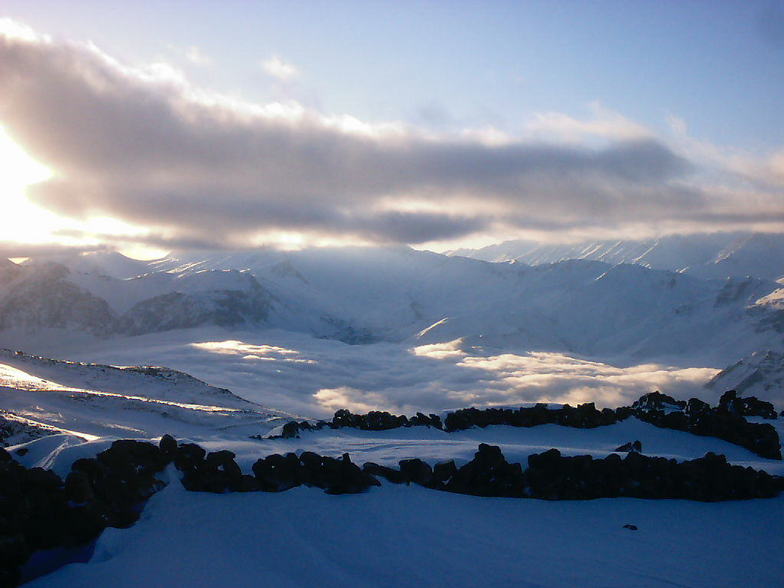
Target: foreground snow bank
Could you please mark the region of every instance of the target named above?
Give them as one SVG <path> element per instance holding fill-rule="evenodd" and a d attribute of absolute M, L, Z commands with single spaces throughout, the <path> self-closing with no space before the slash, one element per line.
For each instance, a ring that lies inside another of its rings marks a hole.
<path fill-rule="evenodd" d="M 555 502 L 471 497 L 386 484 L 367 494 L 331 496 L 302 487 L 287 492 L 216 495 L 186 492 L 179 484 L 172 484 L 151 499 L 140 521 L 129 530 L 108 529 L 99 539 L 94 559 L 86 564 L 73 564 L 28 585 L 34 587 L 111 586 L 115 588 L 179 586 L 219 587 L 382 586 L 671 586 L 778 586 L 784 576 L 784 537 L 779 524 L 784 518 L 784 498 L 711 504 L 682 501 L 650 501 L 630 499 Z M 622 528 L 626 523 L 637 525 L 638 532 Z"/>

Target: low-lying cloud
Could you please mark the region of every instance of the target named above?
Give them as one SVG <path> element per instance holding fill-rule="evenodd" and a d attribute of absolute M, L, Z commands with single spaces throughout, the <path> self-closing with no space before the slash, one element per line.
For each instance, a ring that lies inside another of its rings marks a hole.
<path fill-rule="evenodd" d="M 704 385 L 718 370 L 708 367 L 676 367 L 659 364 L 647 364 L 625 367 L 571 357 L 565 354 L 537 352 L 483 355 L 462 351 L 458 342 L 411 347 L 403 344 L 350 345 L 291 332 L 235 333 L 227 340 L 225 331 L 217 329 L 193 332 L 183 331 L 102 342 L 99 347 L 74 352 L 72 346 L 67 350 L 73 358 L 113 364 L 142 365 L 164 365 L 187 372 L 214 385 L 227 388 L 249 400 L 303 416 L 325 418 L 341 407 L 360 412 L 387 410 L 401 415 L 477 406 L 518 405 L 535 402 L 572 403 L 595 402 L 599 407 L 628 405 L 645 393 L 657 390 L 682 398 L 696 396 L 715 403 L 721 391 L 704 389 Z M 57 348 L 45 352 L 57 354 Z"/>
<path fill-rule="evenodd" d="M 613 133 L 596 123 L 580 126 L 579 133 L 598 133 L 600 144 L 513 139 L 490 141 L 471 133 L 435 136 L 401 125 L 370 125 L 348 117 L 328 117 L 295 105 L 260 105 L 243 103 L 194 88 L 179 72 L 164 66 L 135 68 L 122 64 L 92 46 L 60 42 L 18 31 L 0 35 L 0 122 L 31 155 L 55 170 L 55 177 L 30 189 L 30 198 L 49 209 L 73 218 L 111 217 L 146 228 L 158 240 L 203 242 L 221 246 L 241 247 L 270 232 L 299 233 L 316 237 L 413 244 L 449 240 L 499 230 L 532 229 L 554 232 L 599 227 L 616 230 L 630 223 L 678 222 L 700 229 L 784 220 L 779 195 L 757 194 L 753 200 L 709 191 L 695 181 L 693 162 L 623 118 L 624 133 Z M 551 115 L 536 126 L 538 137 L 553 120 Z M 555 117 L 560 131 L 577 123 Z"/>

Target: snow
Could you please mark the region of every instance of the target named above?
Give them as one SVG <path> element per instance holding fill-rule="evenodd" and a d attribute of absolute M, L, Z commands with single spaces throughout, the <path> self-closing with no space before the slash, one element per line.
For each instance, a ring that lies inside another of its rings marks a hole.
<path fill-rule="evenodd" d="M 135 320 L 118 320 L 113 336 L 99 338 L 86 335 L 83 328 L 101 333 L 102 321 L 68 315 L 67 308 L 80 307 L 62 299 L 56 307 L 68 329 L 51 329 L 35 321 L 47 315 L 44 292 L 30 304 L 43 307 L 13 313 L 8 323 L 18 328 L 0 330 L 0 345 L 61 357 L 114 364 L 167 364 L 236 391 L 246 398 L 310 416 L 325 416 L 342 397 L 353 406 L 403 411 L 536 400 L 622 402 L 663 386 L 667 393 L 710 398 L 714 392 L 699 389 L 719 370 L 760 349 L 784 352 L 778 304 L 781 285 L 768 280 L 739 278 L 712 280 L 630 264 L 613 265 L 587 258 L 535 266 L 487 262 L 396 247 L 351 249 L 328 248 L 297 251 L 185 252 L 152 262 L 137 262 L 128 267 L 145 270 L 137 277 L 118 278 L 126 262 L 110 256 L 59 260 L 72 268 L 41 263 L 21 266 L 41 274 L 51 273 L 53 284 L 75 284 L 96 309 L 104 299 L 115 315 L 136 308 Z M 460 342 L 450 357 L 421 353 L 429 345 L 450 345 Z M 183 292 L 193 302 L 172 310 L 162 295 Z M 221 292 L 237 292 L 242 299 L 229 309 L 221 306 Z M 213 325 L 222 317 L 241 322 L 223 331 Z M 606 366 L 587 379 L 584 361 Z M 554 382 L 535 381 L 547 368 L 557 375 Z M 625 249 L 624 242 L 607 245 L 614 253 Z M 276 347 L 287 352 L 259 352 L 265 347 Z M 702 247 L 685 241 L 681 248 Z M 154 336 L 149 330 L 172 329 Z M 646 377 L 626 377 L 648 370 Z M 581 248 L 582 252 L 597 251 L 595 246 Z"/>
<path fill-rule="evenodd" d="M 244 400 L 225 390 L 217 389 L 183 373 L 159 369 L 117 368 L 109 366 L 57 361 L 0 351 L 0 398 L 3 408 L 32 425 L 87 439 L 102 437 L 150 437 L 169 432 L 180 436 L 231 429 L 246 435 L 263 433 L 274 427 L 278 420 L 291 416 Z"/>
<path fill-rule="evenodd" d="M 718 373 L 706 384 L 706 388 L 717 391 L 735 389 L 741 396 L 755 396 L 763 400 L 778 399 L 778 394 L 784 387 L 784 353 L 769 351 L 761 351 L 753 353 Z"/>
<path fill-rule="evenodd" d="M 263 292 L 271 304 L 263 326 L 355 343 L 402 342 L 421 337 L 424 343 L 439 343 L 464 337 L 469 343 L 513 351 L 527 350 L 572 352 L 607 360 L 620 355 L 648 360 L 669 357 L 707 357 L 719 368 L 756 349 L 782 347 L 782 340 L 772 329 L 759 329 L 760 316 L 747 313 L 746 308 L 781 288 L 771 280 L 707 280 L 668 271 L 654 271 L 638 265 L 615 265 L 589 259 L 567 260 L 535 267 L 485 262 L 398 247 L 326 248 L 288 252 L 265 250 L 234 252 L 185 252 L 146 264 L 144 276 L 121 280 L 108 277 L 114 265 L 88 273 L 73 270 L 67 279 L 109 304 L 116 313 L 124 313 L 135 305 L 151 304 L 155 297 L 174 292 L 211 295 L 228 290 L 250 294 Z M 172 325 L 184 324 L 172 318 Z"/>
<path fill-rule="evenodd" d="M 128 530 L 108 529 L 100 538 L 90 563 L 72 564 L 29 584 L 33 587 L 76 586 L 284 586 L 398 586 L 402 583 L 418 586 L 668 586 L 774 586 L 784 576 L 784 537 L 777 522 L 784 520 L 784 498 L 707 504 L 676 500 L 612 499 L 550 502 L 538 500 L 471 497 L 388 483 L 359 495 L 329 496 L 316 489 L 302 487 L 276 494 L 261 493 L 216 495 L 186 492 L 177 482 L 178 473 L 170 468 L 165 475 L 175 482 L 150 500 L 140 521 Z M 369 460 L 390 464 L 407 457 L 470 459 L 478 442 L 496 442 L 512 462 L 555 444 L 567 454 L 590 453 L 605 455 L 615 443 L 640 437 L 645 452 L 690 459 L 706 449 L 725 451 L 733 462 L 781 472 L 780 464 L 759 458 L 742 449 L 717 440 L 662 429 L 635 420 L 593 430 L 577 430 L 552 425 L 521 429 L 501 426 L 450 434 L 422 427 L 379 432 L 321 430 L 293 440 L 239 441 L 216 440 L 203 445 L 209 450 L 227 447 L 238 454 L 238 463 L 248 472 L 254 458 L 274 451 L 311 450 L 330 455 L 349 451 L 357 464 Z M 104 448 L 105 441 L 64 447 L 55 458 L 55 467 Z M 37 444 L 56 445 L 46 438 L 27 445 L 32 455 Z M 623 529 L 624 524 L 636 524 L 638 531 Z"/>
<path fill-rule="evenodd" d="M 601 261 L 611 264 L 632 263 L 652 268 L 684 272 L 701 278 L 717 278 L 753 276 L 770 280 L 777 280 L 784 275 L 784 236 L 777 234 L 728 232 L 707 234 L 675 235 L 646 240 L 598 241 L 568 244 L 543 244 L 530 241 L 510 241 L 478 249 L 453 250 L 451 254 L 495 262 L 517 261 L 531 265 L 545 264 L 570 259 L 581 259 Z"/>
<path fill-rule="evenodd" d="M 98 543 L 94 560 L 86 564 L 74 564 L 28 585 L 32 587 L 85 586 L 135 587 L 140 586 L 337 586 L 546 586 L 778 586 L 784 571 L 781 560 L 784 536 L 769 520 L 783 520 L 784 499 L 718 504 L 696 504 L 683 501 L 601 500 L 586 502 L 553 502 L 469 497 L 387 484 L 366 494 L 332 497 L 313 489 L 299 488 L 277 494 L 214 495 L 187 493 L 174 483 L 150 501 L 141 521 L 128 530 L 107 530 Z M 639 526 L 637 532 L 621 528 L 629 522 Z"/>
<path fill-rule="evenodd" d="M 212 325 L 133 336 L 95 337 L 74 326 L 20 325 L 0 331 L 0 345 L 70 360 L 58 361 L 0 350 L 0 406 L 31 431 L 8 440 L 13 457 L 29 467 L 47 467 L 64 476 L 75 459 L 93 456 L 121 437 L 156 441 L 165 432 L 212 450 L 231 449 L 246 474 L 256 459 L 274 453 L 312 451 L 333 457 L 349 451 L 354 462 L 394 465 L 401 459 L 470 461 L 479 443 L 499 444 L 509 461 L 525 463 L 529 455 L 555 447 L 565 454 L 603 457 L 625 442 L 641 440 L 644 453 L 687 461 L 715 451 L 734 463 L 784 475 L 784 465 L 723 441 L 655 427 L 635 419 L 591 430 L 546 425 L 527 429 L 499 426 L 450 433 L 423 427 L 374 432 L 345 429 L 302 433 L 299 439 L 257 439 L 294 417 L 328 418 L 335 409 L 439 412 L 467 406 L 514 406 L 539 401 L 616 407 L 657 389 L 681 399 L 695 396 L 713 403 L 729 387 L 739 387 L 783 408 L 780 319 L 782 270 L 778 236 L 718 235 L 639 242 L 619 241 L 562 246 L 502 245 L 481 254 L 526 262 L 492 263 L 395 247 L 386 248 L 180 253 L 148 263 L 103 253 L 58 258 L 64 266 L 40 263 L 0 267 L 0 295 L 32 276 L 45 284 L 74 284 L 91 304 L 104 299 L 116 315 L 165 293 L 211 296 L 230 289 L 270 302 L 264 321 L 229 329 Z M 316 489 L 298 488 L 287 492 L 215 495 L 185 492 L 169 470 L 170 485 L 149 501 L 141 520 L 129 530 L 107 529 L 89 563 L 69 565 L 35 581 L 30 586 L 400 586 L 684 586 L 781 586 L 784 575 L 784 498 L 711 504 L 627 499 L 552 502 L 463 496 L 385 483 L 362 495 L 328 496 Z M 32 307 L 16 321 L 44 316 Z M 52 434 L 32 441 L 38 427 Z M 771 422 L 783 434 L 784 420 Z M 131 366 L 168 366 L 151 370 Z"/>
<path fill-rule="evenodd" d="M 97 541 L 93 557 L 86 563 L 72 563 L 27 584 L 32 587 L 83 586 L 304 586 L 479 586 L 670 586 L 777 585 L 784 576 L 784 538 L 779 525 L 784 519 L 784 498 L 708 504 L 676 500 L 611 499 L 551 502 L 531 499 L 478 498 L 382 482 L 382 486 L 358 495 L 328 496 L 318 489 L 301 487 L 281 493 L 242 493 L 218 495 L 186 492 L 178 482 L 179 473 L 170 467 L 163 475 L 169 486 L 149 500 L 140 520 L 130 529 L 107 529 Z M 249 434 L 274 432 L 282 414 L 228 407 L 253 405 L 180 372 L 133 370 L 55 361 L 7 353 L 2 357 L 3 403 L 73 429 L 7 448 L 26 467 L 47 467 L 65 477 L 75 459 L 95 456 L 117 438 L 140 438 L 156 442 L 163 432 L 173 432 L 181 442 L 195 441 L 209 451 L 231 449 L 246 474 L 258 458 L 274 453 L 312 451 L 334 457 L 348 451 L 355 463 L 374 462 L 392 466 L 402 459 L 417 457 L 432 463 L 451 458 L 460 465 L 471 459 L 479 443 L 499 445 L 509 461 L 525 464 L 529 455 L 555 447 L 567 455 L 605 456 L 627 441 L 641 440 L 644 453 L 682 460 L 695 459 L 710 451 L 726 455 L 730 462 L 784 476 L 784 462 L 765 459 L 726 441 L 656 427 L 633 418 L 604 428 L 580 429 L 549 425 L 526 428 L 498 426 L 447 433 L 426 426 L 377 431 L 345 429 L 304 432 L 296 439 L 250 439 Z M 269 345 L 257 352 L 291 358 L 284 348 Z M 637 532 L 623 528 L 626 523 L 638 526 Z"/>

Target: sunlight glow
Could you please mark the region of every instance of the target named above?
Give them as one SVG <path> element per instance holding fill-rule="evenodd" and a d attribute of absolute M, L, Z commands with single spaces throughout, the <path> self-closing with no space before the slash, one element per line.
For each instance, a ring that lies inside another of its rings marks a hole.
<path fill-rule="evenodd" d="M 14 142 L 4 129 L 0 126 L 0 196 L 3 213 L 0 217 L 0 230 L 3 240 L 31 242 L 45 242 L 51 230 L 56 224 L 57 216 L 31 203 L 25 195 L 26 186 L 45 181 L 53 176 L 52 171 L 34 160 L 20 147 Z"/>
<path fill-rule="evenodd" d="M 255 345 L 236 340 L 226 340 L 224 341 L 218 341 L 195 343 L 190 344 L 191 347 L 219 354 L 238 355 L 244 360 L 253 361 L 281 361 L 289 363 L 296 363 L 313 364 L 318 363 L 314 360 L 301 358 L 299 351 L 270 345 Z"/>

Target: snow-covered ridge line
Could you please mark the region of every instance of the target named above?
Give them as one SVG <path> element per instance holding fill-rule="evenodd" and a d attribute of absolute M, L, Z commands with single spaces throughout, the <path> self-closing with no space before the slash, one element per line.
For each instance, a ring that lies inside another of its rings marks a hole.
<path fill-rule="evenodd" d="M 0 414 L 0 445 L 16 444 L 44 435 L 73 435 L 86 439 L 127 436 L 152 437 L 167 429 L 181 436 L 197 436 L 219 432 L 244 436 L 272 429 L 282 418 L 291 419 L 292 415 L 268 409 L 261 405 L 239 398 L 226 389 L 213 387 L 187 374 L 166 368 L 148 367 L 127 368 L 97 364 L 54 360 L 7 350 L 0 352 L 0 399 L 6 412 L 4 417 Z"/>
<path fill-rule="evenodd" d="M 226 402 L 250 408 L 256 405 L 237 396 L 227 389 L 214 387 L 184 372 L 157 366 L 114 366 L 94 363 L 53 359 L 8 349 L 0 349 L 0 364 L 10 365 L 44 375 L 55 375 L 59 381 L 89 381 L 112 382 L 113 386 L 123 388 L 139 387 L 157 381 L 183 388 L 182 392 L 186 393 L 190 389 L 199 389 Z M 200 407 L 198 403 L 176 402 L 163 399 L 117 392 L 103 391 L 77 386 L 62 385 L 39 378 L 28 380 L 31 388 L 42 387 L 68 392 L 122 397 L 141 401 L 156 402 L 192 408 Z M 216 409 L 216 405 L 202 404 L 201 409 Z"/>
<path fill-rule="evenodd" d="M 568 405 L 553 409 L 543 404 L 515 409 L 497 408 L 476 409 L 470 408 L 446 413 L 443 417 L 433 414 L 428 416 L 420 413 L 413 417 L 397 416 L 381 411 L 372 411 L 366 414 L 354 414 L 344 409 L 337 411 L 331 422 L 319 421 L 315 423 L 291 421 L 272 431 L 267 438 L 295 438 L 302 432 L 317 431 L 326 428 L 334 429 L 349 428 L 371 431 L 379 431 L 416 426 L 432 427 L 450 433 L 477 427 L 483 428 L 492 425 L 504 425 L 527 428 L 547 424 L 586 429 L 612 425 L 629 418 L 634 417 L 659 427 L 685 431 L 698 435 L 716 437 L 744 447 L 763 457 L 781 460 L 781 443 L 776 429 L 769 424 L 748 422 L 745 417 L 777 418 L 777 414 L 772 404 L 754 397 L 740 398 L 734 390 L 725 393 L 715 408 L 695 398 L 682 402 L 658 392 L 645 394 L 630 407 L 596 410 L 594 403 L 585 403 L 574 408 Z"/>
<path fill-rule="evenodd" d="M 115 337 L 213 325 L 258 331 L 272 328 L 355 344 L 382 342 L 433 344 L 463 339 L 468 347 L 560 351 L 598 358 L 631 355 L 646 359 L 671 356 L 712 355 L 722 358 L 717 365 L 726 365 L 740 356 L 763 348 L 778 349 L 783 345 L 775 330 L 779 322 L 775 293 L 782 286 L 769 279 L 754 278 L 710 279 L 636 265 L 608 263 L 583 259 L 536 266 L 493 263 L 401 248 L 370 248 L 362 249 L 318 249 L 288 252 L 266 250 L 235 252 L 181 252 L 145 265 L 146 272 L 136 277 L 113 273 L 117 260 L 102 261 L 96 256 L 86 265 L 82 257 L 58 259 L 59 265 L 32 263 L 0 277 L 0 330 L 54 328 Z"/>
<path fill-rule="evenodd" d="M 615 265 L 621 263 L 637 264 L 654 269 L 664 269 L 686 273 L 701 277 L 716 278 L 752 276 L 776 281 L 784 275 L 784 235 L 775 233 L 760 233 L 737 232 L 670 236 L 645 240 L 616 240 L 592 241 L 573 244 L 543 244 L 530 241 L 510 241 L 477 249 L 462 249 L 449 252 L 450 255 L 457 255 L 494 262 L 514 262 L 537 265 L 571 259 L 595 260 Z"/>

